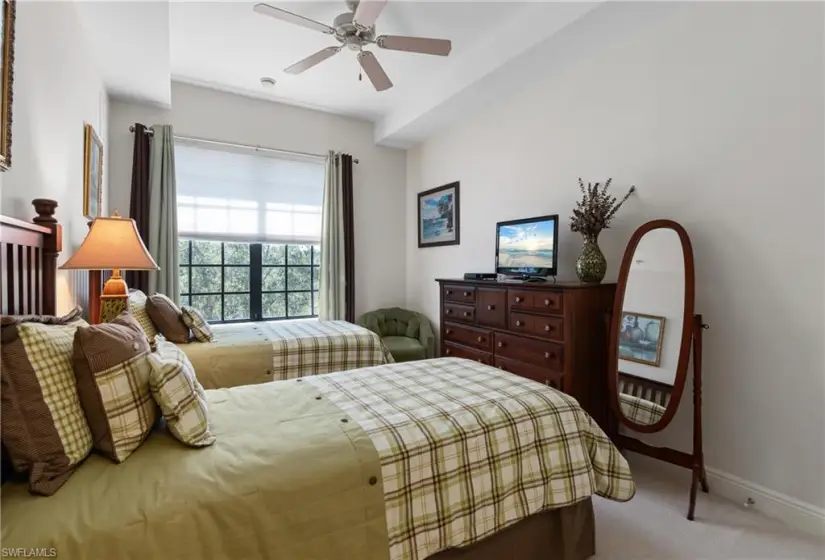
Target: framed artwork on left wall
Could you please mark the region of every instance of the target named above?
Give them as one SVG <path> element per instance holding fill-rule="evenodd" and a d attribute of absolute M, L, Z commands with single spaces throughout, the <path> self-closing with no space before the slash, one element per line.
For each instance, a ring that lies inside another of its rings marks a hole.
<path fill-rule="evenodd" d="M 83 214 L 88 219 L 92 219 L 100 215 L 102 205 L 103 155 L 103 145 L 91 124 L 84 124 L 84 168 L 83 191 Z"/>
<path fill-rule="evenodd" d="M 459 182 L 455 182 L 418 193 L 418 248 L 452 245 L 460 245 L 460 229 Z"/>
<path fill-rule="evenodd" d="M 0 16 L 0 63 L 0 171 L 6 171 L 11 167 L 13 87 L 14 71 L 14 50 L 15 16 L 16 0 L 2 0 L 2 16 Z"/>

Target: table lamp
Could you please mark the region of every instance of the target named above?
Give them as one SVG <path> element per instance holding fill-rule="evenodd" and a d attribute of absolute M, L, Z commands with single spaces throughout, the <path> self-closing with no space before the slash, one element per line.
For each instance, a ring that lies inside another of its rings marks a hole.
<path fill-rule="evenodd" d="M 120 275 L 120 270 L 158 270 L 159 268 L 143 243 L 134 220 L 122 217 L 115 211 L 111 217 L 98 217 L 94 219 L 88 234 L 79 248 L 59 269 L 99 270 L 112 269 L 112 275 L 106 282 L 101 295 L 100 322 L 109 321 L 127 309 L 128 291 L 126 283 Z"/>

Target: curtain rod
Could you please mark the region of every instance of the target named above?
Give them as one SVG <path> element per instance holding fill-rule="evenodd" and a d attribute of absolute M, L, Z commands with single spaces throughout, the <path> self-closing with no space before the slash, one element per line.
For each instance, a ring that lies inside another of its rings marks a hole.
<path fill-rule="evenodd" d="M 319 158 L 327 158 L 322 154 L 270 148 L 254 145 L 235 143 L 178 135 L 173 135 L 176 139 L 193 141 L 211 144 L 252 149 L 259 151 L 288 154 Z M 148 127 L 143 130 L 146 135 L 153 136 L 154 132 L 152 128 Z M 134 134 L 135 130 L 134 125 L 130 125 L 129 130 Z M 360 163 L 358 158 L 353 157 L 353 161 L 356 165 Z M 340 155 L 340 152 L 335 155 Z"/>

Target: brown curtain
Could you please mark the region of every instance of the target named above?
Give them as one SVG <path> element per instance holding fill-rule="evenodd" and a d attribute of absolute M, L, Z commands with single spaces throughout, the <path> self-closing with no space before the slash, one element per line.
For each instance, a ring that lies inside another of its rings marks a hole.
<path fill-rule="evenodd" d="M 351 155 L 341 153 L 342 197 L 343 221 L 344 228 L 345 262 L 345 321 L 355 322 L 354 290 L 355 286 L 354 277 L 354 223 L 353 200 L 353 159 Z"/>
<path fill-rule="evenodd" d="M 150 161 L 150 137 L 145 126 L 139 123 L 134 124 L 134 137 L 133 160 L 129 216 L 135 220 L 138 230 L 145 245 L 149 247 L 149 183 Z M 126 284 L 131 288 L 135 288 L 148 293 L 149 288 L 148 271 L 126 271 Z"/>

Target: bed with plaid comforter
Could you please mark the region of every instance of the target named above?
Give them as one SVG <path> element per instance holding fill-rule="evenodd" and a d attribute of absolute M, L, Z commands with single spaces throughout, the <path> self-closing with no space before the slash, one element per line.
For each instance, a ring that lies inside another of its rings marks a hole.
<path fill-rule="evenodd" d="M 267 322 L 213 325 L 214 341 L 209 343 L 193 342 L 178 345 L 192 362 L 199 380 L 205 389 L 215 389 L 282 380 L 391 363 L 395 361 L 378 335 L 360 326 L 344 321 L 311 321 Z"/>
<path fill-rule="evenodd" d="M 631 500 L 636 490 L 628 465 L 609 439 L 572 397 L 535 382 L 469 360 L 446 358 L 375 367 L 303 379 L 365 429 L 380 456 L 391 559 L 418 560 L 445 549 L 469 545 L 526 517 L 545 510 L 568 506 L 596 495 L 619 501 Z"/>

